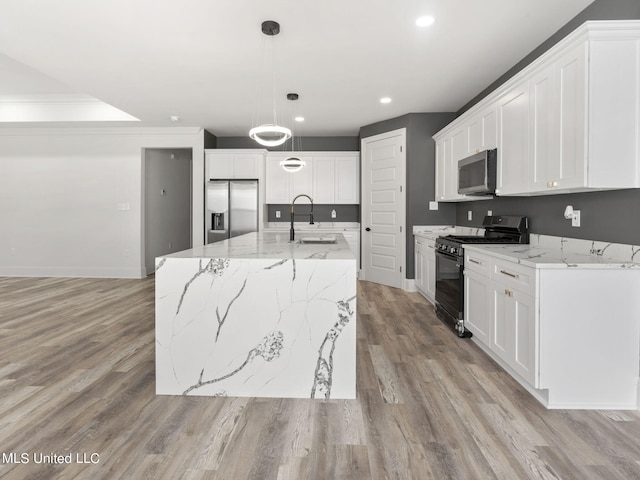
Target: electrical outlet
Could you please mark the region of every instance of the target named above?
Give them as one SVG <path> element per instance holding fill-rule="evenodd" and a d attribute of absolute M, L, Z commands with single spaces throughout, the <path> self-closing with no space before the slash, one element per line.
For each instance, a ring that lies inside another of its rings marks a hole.
<path fill-rule="evenodd" d="M 487 216 L 492 216 L 492 210 L 488 210 L 487 212 Z"/>
<path fill-rule="evenodd" d="M 276 210 L 275 213 L 275 218 L 279 218 L 277 219 L 281 218 L 281 212 L 278 210 Z"/>
<path fill-rule="evenodd" d="M 572 227 L 580 227 L 580 210 L 574 210 L 573 212 L 572 223 Z"/>
<path fill-rule="evenodd" d="M 467 216 L 468 221 L 472 221 L 473 215 L 472 216 L 472 212 L 473 211 L 469 210 Z"/>
<path fill-rule="evenodd" d="M 335 209 L 334 208 L 331 212 L 331 218 L 335 219 L 336 217 L 337 219 L 337 214 Z"/>
<path fill-rule="evenodd" d="M 429 210 L 436 211 L 438 210 L 438 202 L 436 201 L 429 201 Z"/>

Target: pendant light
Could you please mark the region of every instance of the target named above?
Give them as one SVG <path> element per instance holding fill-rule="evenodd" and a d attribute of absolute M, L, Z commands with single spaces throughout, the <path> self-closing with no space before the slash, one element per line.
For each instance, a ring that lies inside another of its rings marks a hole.
<path fill-rule="evenodd" d="M 275 90 L 275 75 L 272 71 L 273 89 L 273 123 L 268 123 L 251 128 L 249 132 L 249 136 L 258 143 L 264 146 L 272 147 L 281 145 L 291 137 L 291 130 L 285 127 L 277 125 Z M 280 32 L 280 26 L 278 22 L 271 21 L 264 21 L 261 25 L 261 29 L 262 33 L 272 38 Z M 271 59 L 271 67 L 273 70 L 273 56 Z"/>
<path fill-rule="evenodd" d="M 301 159 L 295 155 L 295 138 L 292 133 L 291 143 L 292 155 L 288 157 L 280 162 L 280 166 L 285 170 L 289 172 L 297 172 L 305 166 L 305 162 Z M 299 96 L 296 92 L 287 94 L 287 99 L 293 102 L 298 100 Z M 292 109 L 292 126 L 295 122 L 293 112 L 293 106 Z"/>

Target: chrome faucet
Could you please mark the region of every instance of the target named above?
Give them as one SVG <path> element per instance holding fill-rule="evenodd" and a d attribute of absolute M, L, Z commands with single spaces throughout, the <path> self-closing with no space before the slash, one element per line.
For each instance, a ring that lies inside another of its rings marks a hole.
<path fill-rule="evenodd" d="M 290 241 L 294 241 L 295 237 L 294 226 L 294 218 L 295 214 L 294 207 L 295 201 L 300 197 L 304 197 L 308 198 L 311 203 L 311 210 L 309 214 L 310 219 L 309 224 L 314 225 L 313 212 L 313 199 L 309 196 L 305 194 L 299 194 L 292 200 L 291 205 L 291 212 L 290 237 Z"/>

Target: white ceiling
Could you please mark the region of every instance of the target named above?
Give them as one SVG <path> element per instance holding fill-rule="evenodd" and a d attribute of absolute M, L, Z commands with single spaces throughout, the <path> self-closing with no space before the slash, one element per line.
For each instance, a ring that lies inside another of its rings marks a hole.
<path fill-rule="evenodd" d="M 253 125 L 271 120 L 274 83 L 276 92 L 278 123 L 291 127 L 293 113 L 305 116 L 305 122 L 294 127 L 296 136 L 357 135 L 359 127 L 412 112 L 451 112 L 459 109 L 592 2 L 588 0 L 156 0 L 3 0 L 0 18 L 0 110 L 23 103 L 45 105 L 91 101 L 93 97 L 142 120 L 135 125 L 204 127 L 218 136 L 244 136 Z M 259 31 L 262 20 L 278 20 L 282 33 L 270 38 Z M 428 13 L 437 19 L 430 28 L 418 28 L 414 19 Z M 287 91 L 301 94 L 295 105 L 285 99 Z M 3 126 L 41 125 L 27 122 L 13 123 L 4 119 Z M 386 95 L 392 98 L 391 104 L 381 105 L 378 99 Z M 179 123 L 171 123 L 171 115 L 180 116 Z"/>

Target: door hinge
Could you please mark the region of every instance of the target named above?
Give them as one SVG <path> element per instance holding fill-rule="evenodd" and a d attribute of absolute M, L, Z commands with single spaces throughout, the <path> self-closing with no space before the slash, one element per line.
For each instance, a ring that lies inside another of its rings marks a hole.
<path fill-rule="evenodd" d="M 404 191 L 403 190 L 403 186 L 401 184 L 400 186 L 400 192 Z"/>
<path fill-rule="evenodd" d="M 400 146 L 400 152 L 403 152 L 403 146 Z"/>
<path fill-rule="evenodd" d="M 402 266 L 400 266 L 400 272 L 402 272 Z"/>
<path fill-rule="evenodd" d="M 403 228 L 401 225 L 400 227 L 400 232 L 404 231 L 403 230 Z"/>

